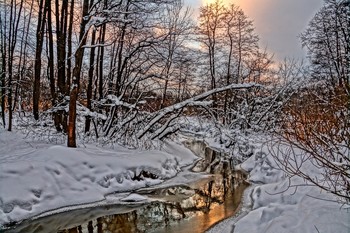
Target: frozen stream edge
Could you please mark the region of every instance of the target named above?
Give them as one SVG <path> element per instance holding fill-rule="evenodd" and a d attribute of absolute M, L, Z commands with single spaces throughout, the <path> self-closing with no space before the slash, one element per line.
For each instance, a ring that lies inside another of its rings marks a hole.
<path fill-rule="evenodd" d="M 252 209 L 253 204 L 253 200 L 251 196 L 254 189 L 258 185 L 251 183 L 250 184 L 245 190 L 243 194 L 243 196 L 241 200 L 241 205 L 237 208 L 239 209 L 238 213 L 234 216 L 230 217 L 219 222 L 206 231 L 206 233 L 232 233 L 234 232 L 235 224 L 241 219 L 247 215 Z"/>

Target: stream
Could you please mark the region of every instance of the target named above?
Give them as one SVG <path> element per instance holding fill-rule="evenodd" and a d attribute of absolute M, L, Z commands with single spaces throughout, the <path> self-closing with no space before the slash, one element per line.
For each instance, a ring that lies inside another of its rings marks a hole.
<path fill-rule="evenodd" d="M 67 233 L 127 233 L 150 232 L 159 233 L 164 232 L 171 233 L 188 232 L 199 233 L 204 232 L 217 223 L 229 217 L 236 215 L 239 209 L 243 193 L 248 185 L 245 181 L 246 175 L 240 171 L 233 171 L 233 162 L 229 156 L 209 148 L 203 141 L 193 141 L 185 143 L 200 159 L 193 165 L 184 169 L 183 176 L 194 177 L 187 182 L 177 183 L 170 180 L 161 185 L 134 191 L 135 194 L 147 197 L 147 202 L 132 201 L 115 204 L 72 210 L 32 220 L 26 220 L 5 233 L 13 232 L 38 233 L 48 232 Z M 114 194 L 118 196 L 123 194 Z"/>

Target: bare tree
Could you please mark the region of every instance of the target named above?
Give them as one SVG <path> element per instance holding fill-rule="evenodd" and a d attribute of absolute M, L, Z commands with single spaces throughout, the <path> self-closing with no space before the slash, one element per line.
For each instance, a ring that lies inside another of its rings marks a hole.
<path fill-rule="evenodd" d="M 1 73 L 0 77 L 1 99 L 1 113 L 2 121 L 4 128 L 6 125 L 5 112 L 6 104 L 5 106 L 6 96 L 6 60 L 7 54 L 6 50 L 7 44 L 6 31 L 7 29 L 6 14 L 5 17 L 3 15 L 5 11 L 4 10 L 1 14 L 0 21 L 0 42 L 1 62 Z M 2 5 L 2 9 L 6 8 Z"/>
<path fill-rule="evenodd" d="M 348 94 L 343 90 L 342 92 L 331 90 L 326 82 L 317 82 L 306 87 L 301 87 L 284 106 L 284 110 L 281 116 L 281 127 L 278 133 L 279 143 L 290 149 L 286 150 L 282 149 L 275 154 L 276 159 L 286 173 L 292 176 L 299 176 L 305 179 L 312 184 L 321 188 L 342 198 L 342 201 L 349 203 L 350 199 L 350 176 L 349 172 L 350 166 L 349 152 L 350 140 L 350 130 L 348 104 Z M 302 167 L 307 163 L 311 163 L 315 167 L 321 171 L 319 176 L 310 173 Z"/>
<path fill-rule="evenodd" d="M 217 83 L 218 54 L 217 49 L 218 51 L 218 42 L 220 31 L 222 28 L 222 17 L 224 14 L 225 7 L 221 1 L 218 0 L 213 3 L 205 6 L 200 9 L 200 15 L 199 20 L 200 24 L 199 29 L 199 34 L 204 36 L 202 41 L 206 48 L 208 53 L 209 63 L 210 87 L 211 89 L 215 89 L 217 86 L 216 81 Z M 214 102 L 212 107 L 217 108 L 217 98 L 215 93 L 212 97 Z"/>
<path fill-rule="evenodd" d="M 223 24 L 223 38 L 224 36 L 223 42 L 228 48 L 227 62 L 226 69 L 227 70 L 226 77 L 226 85 L 229 85 L 231 83 L 243 83 L 245 79 L 250 71 L 250 67 L 246 64 L 254 60 L 254 55 L 259 52 L 258 42 L 259 38 L 254 32 L 253 22 L 249 19 L 239 7 L 232 4 L 229 7 L 225 8 L 225 12 L 222 18 Z M 225 93 L 224 106 L 224 119 L 228 122 L 230 118 L 228 112 L 229 102 L 233 100 L 231 100 L 231 94 L 229 90 Z"/>
<path fill-rule="evenodd" d="M 350 83 L 348 74 L 350 73 L 349 66 L 349 28 L 349 5 L 348 1 L 340 0 L 326 0 L 324 6 L 320 9 L 309 23 L 308 28 L 300 35 L 302 45 L 307 48 L 309 58 L 312 64 L 313 78 L 329 80 L 333 86 L 337 85 L 349 88 Z"/>
<path fill-rule="evenodd" d="M 350 5 L 347 1 L 326 0 L 324 5 L 311 21 L 308 28 L 301 36 L 303 45 L 307 47 L 311 63 L 310 72 L 306 72 L 302 83 L 293 88 L 295 93 L 283 104 L 283 111 L 280 117 L 280 127 L 277 132 L 279 143 L 288 148 L 279 150 L 275 154 L 275 158 L 285 172 L 291 176 L 300 176 L 310 183 L 338 196 L 344 204 L 350 202 L 350 176 L 349 171 L 350 167 L 349 150 L 350 146 L 349 89 L 348 68 L 349 61 L 347 56 L 349 47 L 349 31 L 346 27 L 349 21 Z M 303 166 L 310 163 L 321 172 L 317 175 L 310 174 Z M 294 75 L 289 69 L 284 69 L 283 75 Z"/>
<path fill-rule="evenodd" d="M 36 43 L 35 56 L 34 75 L 33 96 L 33 114 L 35 119 L 38 120 L 39 118 L 39 110 L 40 92 L 40 88 L 41 82 L 40 84 L 41 76 L 41 64 L 42 60 L 41 58 L 43 46 L 44 38 L 44 34 L 46 18 L 47 8 L 49 6 L 46 6 L 47 1 L 41 0 L 40 0 L 38 9 L 39 11 L 38 16 L 38 20 L 36 32 Z"/>
<path fill-rule="evenodd" d="M 165 10 L 160 30 L 166 35 L 166 39 L 161 43 L 158 50 L 161 60 L 165 60 L 163 68 L 160 73 L 161 77 L 164 81 L 164 85 L 162 99 L 161 98 L 160 108 L 162 108 L 167 104 L 165 104 L 167 96 L 169 96 L 167 93 L 169 82 L 175 81 L 173 75 L 176 63 L 181 61 L 179 60 L 180 54 L 186 51 L 180 48 L 182 48 L 188 39 L 188 35 L 193 27 L 190 17 L 190 8 L 184 8 L 182 2 L 176 2 L 172 5 L 168 5 Z"/>
<path fill-rule="evenodd" d="M 92 104 L 91 106 L 93 95 L 93 79 L 94 75 L 95 55 L 95 48 L 93 45 L 95 44 L 96 36 L 96 29 L 94 29 L 92 33 L 91 40 L 91 46 L 89 64 L 88 77 L 87 96 L 87 108 L 90 110 L 92 110 Z M 90 129 L 91 117 L 89 116 L 86 117 L 85 126 L 85 133 L 88 133 Z"/>
<path fill-rule="evenodd" d="M 86 43 L 88 30 L 87 26 L 88 20 L 89 2 L 88 0 L 84 0 L 83 4 L 83 8 L 80 28 L 79 39 L 79 46 L 75 54 L 75 65 L 73 71 L 73 77 L 72 81 L 73 81 L 70 94 L 69 108 L 68 129 L 68 134 L 67 147 L 76 147 L 76 104 L 78 97 L 80 81 L 81 73 L 82 62 L 84 54 L 84 47 Z"/>
<path fill-rule="evenodd" d="M 14 106 L 14 99 L 13 93 L 16 80 L 19 76 L 15 74 L 16 60 L 15 54 L 17 45 L 19 40 L 18 35 L 20 24 L 23 15 L 22 9 L 23 11 L 24 0 L 19 1 L 11 0 L 8 4 L 4 1 L 3 7 L 4 11 L 2 15 L 1 24 L 2 28 L 1 33 L 3 34 L 2 49 L 3 74 L 2 75 L 6 80 L 8 84 L 2 87 L 6 87 L 6 94 L 8 114 L 8 131 L 12 131 L 12 125 Z"/>

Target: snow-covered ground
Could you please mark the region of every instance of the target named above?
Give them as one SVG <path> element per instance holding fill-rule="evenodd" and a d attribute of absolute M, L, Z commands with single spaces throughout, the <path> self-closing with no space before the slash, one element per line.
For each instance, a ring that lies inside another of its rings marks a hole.
<path fill-rule="evenodd" d="M 305 181 L 298 177 L 294 177 L 288 178 L 278 167 L 270 153 L 271 149 L 265 144 L 256 143 L 254 155 L 243 163 L 237 166 L 237 169 L 243 169 L 250 173 L 249 180 L 252 184 L 251 188 L 247 190 L 243 203 L 243 210 L 240 215 L 231 218 L 224 221 L 210 229 L 208 233 L 223 233 L 227 232 L 242 233 L 338 233 L 350 233 L 350 211 L 349 206 L 341 204 L 334 196 L 319 189 L 318 187 L 307 185 Z M 305 162 L 302 168 L 313 174 L 317 175 L 320 171 L 314 167 L 311 163 Z"/>
<path fill-rule="evenodd" d="M 90 145 L 74 149 L 68 148 L 64 145 L 51 145 L 44 142 L 34 142 L 29 138 L 25 139 L 23 135 L 2 130 L 0 134 L 0 226 L 32 217 L 45 212 L 54 210 L 58 212 L 79 205 L 87 204 L 92 205 L 106 202 L 106 195 L 116 192 L 124 192 L 160 183 L 165 180 L 175 176 L 179 171 L 181 167 L 192 163 L 197 158 L 190 151 L 175 143 L 165 143 L 163 151 L 142 151 L 126 149 L 122 147 L 118 147 L 111 150 Z"/>
<path fill-rule="evenodd" d="M 49 213 L 58 212 L 79 207 L 106 204 L 117 201 L 107 195 L 116 192 L 126 192 L 139 188 L 157 184 L 168 185 L 182 182 L 183 177 L 179 175 L 174 179 L 168 179 L 177 175 L 181 167 L 192 163 L 197 158 L 187 149 L 175 143 L 165 143 L 162 151 L 142 151 L 126 149 L 122 147 L 116 147 L 112 150 L 88 144 L 75 149 L 68 148 L 64 145 L 55 145 L 26 138 L 22 134 L 0 131 L 0 225 L 36 216 L 42 213 Z M 278 169 L 266 144 L 261 143 L 255 138 L 251 138 L 249 143 L 254 144 L 253 155 L 242 164 L 238 165 L 236 169 L 244 169 L 250 173 L 249 179 L 252 184 L 247 190 L 240 215 L 224 221 L 208 231 L 212 233 L 232 232 L 233 228 L 235 233 L 268 233 L 289 233 L 294 232 L 313 233 L 350 233 L 350 211 L 348 206 L 339 204 L 333 196 L 315 187 L 305 186 L 305 182 L 299 178 L 295 177 L 288 179 L 282 171 Z M 135 194 L 128 195 L 121 195 L 119 201 L 145 201 L 145 197 Z M 304 169 L 316 174 L 320 171 L 306 163 Z"/>

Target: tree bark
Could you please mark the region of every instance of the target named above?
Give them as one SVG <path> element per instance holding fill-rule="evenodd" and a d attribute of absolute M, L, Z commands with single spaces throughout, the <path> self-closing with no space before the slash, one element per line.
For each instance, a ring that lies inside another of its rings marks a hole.
<path fill-rule="evenodd" d="M 44 0 L 40 0 L 39 7 L 38 23 L 37 27 L 36 36 L 36 43 L 34 71 L 34 76 L 33 97 L 33 113 L 35 120 L 39 120 L 39 107 L 40 91 L 40 87 L 41 65 L 41 57 L 43 45 L 43 39 L 45 24 L 45 19 L 46 19 L 45 15 L 46 11 L 44 8 Z"/>
<path fill-rule="evenodd" d="M 67 8 L 68 4 L 67 0 L 63 0 L 63 1 L 56 0 L 55 9 L 56 7 L 56 23 L 57 45 L 57 84 L 59 92 L 63 97 L 66 93 L 66 68 L 65 64 L 66 58 L 66 44 L 67 22 Z M 59 2 L 62 2 L 61 12 L 60 11 L 59 8 Z"/>
<path fill-rule="evenodd" d="M 104 46 L 100 46 L 99 49 L 100 49 L 99 58 L 99 71 L 98 75 L 99 81 L 99 99 L 102 99 L 103 97 L 103 71 L 104 51 Z M 104 45 L 105 39 L 106 25 L 105 23 L 102 27 L 102 29 L 100 32 L 100 44 Z"/>
<path fill-rule="evenodd" d="M 4 128 L 6 125 L 5 112 L 6 104 L 5 106 L 6 97 L 5 99 L 6 93 L 6 84 L 5 80 L 6 76 L 6 41 L 5 30 L 3 30 L 3 27 L 6 28 L 6 22 L 3 22 L 0 16 L 0 33 L 1 37 L 0 39 L 1 45 L 0 43 L 1 55 L 1 61 L 2 65 L 1 68 L 1 72 L 0 81 L 1 79 L 0 85 L 1 107 L 1 115 Z"/>
<path fill-rule="evenodd" d="M 70 147 L 76 147 L 76 104 L 78 93 L 78 88 L 77 81 L 73 76 L 73 82 L 72 89 L 70 95 L 69 109 L 68 128 L 67 134 L 68 136 L 68 142 L 67 146 Z"/>
<path fill-rule="evenodd" d="M 80 29 L 79 39 L 80 45 L 75 54 L 75 66 L 73 70 L 73 84 L 71 89 L 69 107 L 68 129 L 67 133 L 68 137 L 67 146 L 70 147 L 76 147 L 76 102 L 78 97 L 79 89 L 80 75 L 83 57 L 84 55 L 84 47 L 86 43 L 87 36 L 87 32 L 86 27 L 88 21 L 87 16 L 88 14 L 89 2 L 88 0 L 84 0 L 83 5 L 83 9 L 81 22 Z"/>
<path fill-rule="evenodd" d="M 71 75 L 71 69 L 72 65 L 71 61 L 72 53 L 72 36 L 73 26 L 74 4 L 74 0 L 71 0 L 70 11 L 69 19 L 68 32 L 68 36 L 67 41 L 68 45 L 67 58 L 67 77 L 66 84 L 68 89 L 70 86 L 72 73 Z"/>
<path fill-rule="evenodd" d="M 48 5 L 47 20 L 48 41 L 49 49 L 49 56 L 48 63 L 49 73 L 50 91 L 52 99 L 51 98 L 52 107 L 56 106 L 57 101 L 57 97 L 55 81 L 54 68 L 54 44 L 52 26 L 52 25 L 51 5 L 50 1 L 46 0 Z M 53 113 L 54 124 L 57 131 L 57 132 L 61 132 L 62 131 L 61 124 L 60 115 L 57 111 Z"/>
<path fill-rule="evenodd" d="M 7 84 L 8 92 L 7 100 L 8 102 L 9 122 L 8 127 L 8 131 L 12 131 L 13 106 L 13 98 L 12 96 L 13 92 L 12 88 L 13 84 L 13 68 L 14 54 L 17 41 L 17 36 L 20 19 L 23 6 L 23 0 L 22 0 L 18 6 L 15 1 L 11 1 L 10 22 L 9 40 L 8 49 L 8 86 Z"/>
<path fill-rule="evenodd" d="M 88 78 L 87 97 L 87 107 L 90 111 L 91 109 L 92 92 L 93 76 L 94 72 L 95 54 L 95 48 L 96 47 L 92 46 L 90 54 L 90 62 L 88 74 Z M 91 121 L 90 115 L 86 117 L 85 126 L 85 133 L 88 133 L 90 129 L 90 125 Z M 92 35 L 91 41 L 91 45 L 95 45 L 96 30 L 93 30 Z"/>

